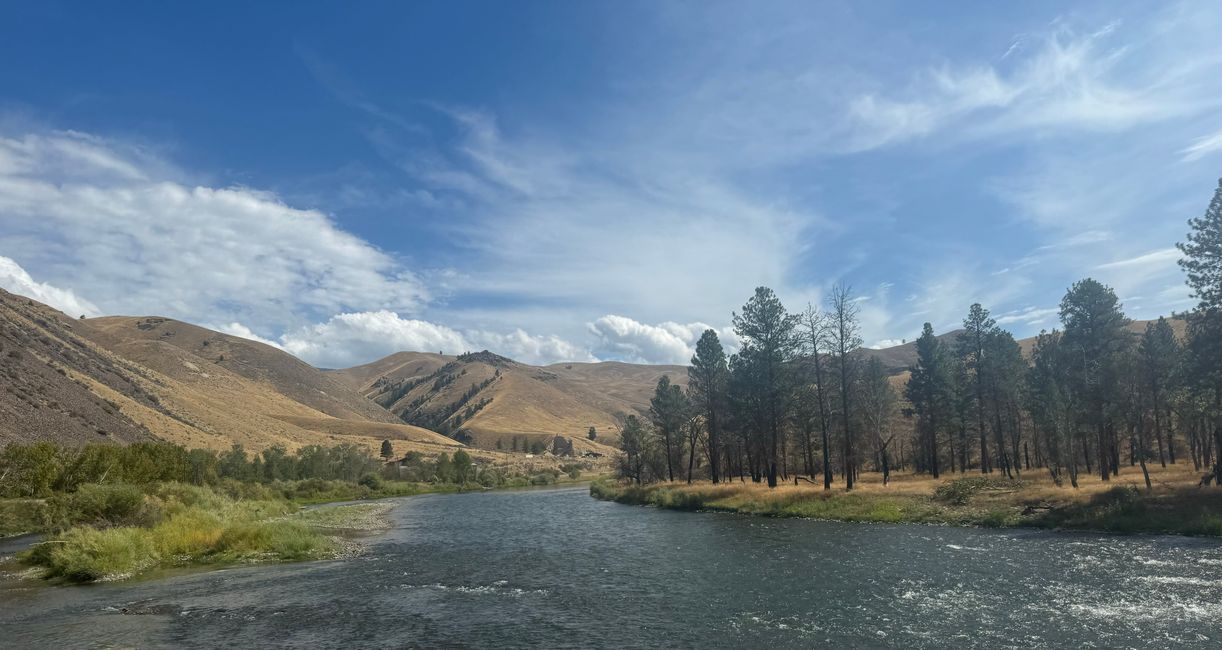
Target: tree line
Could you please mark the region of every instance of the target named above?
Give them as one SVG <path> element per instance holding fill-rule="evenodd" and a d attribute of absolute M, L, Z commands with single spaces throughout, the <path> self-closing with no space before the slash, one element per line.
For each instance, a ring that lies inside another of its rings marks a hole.
<path fill-rule="evenodd" d="M 1045 471 L 1057 483 L 1077 487 L 1082 471 L 1108 481 L 1125 464 L 1140 467 L 1150 488 L 1149 464 L 1187 462 L 1206 473 L 1201 482 L 1222 485 L 1222 180 L 1204 216 L 1191 219 L 1180 262 L 1198 306 L 1172 320 L 1161 317 L 1135 333 L 1113 289 L 1089 277 L 1073 284 L 1059 303 L 1060 328 L 1041 332 L 1027 352 L 979 303 L 970 306 L 957 333 L 939 338 L 928 322 L 915 342 L 916 356 L 905 381 L 892 375 L 877 356 L 863 353 L 858 302 L 849 285 L 836 284 L 822 308 L 809 304 L 800 313 L 789 312 L 770 288 L 760 286 L 732 320 L 740 349 L 728 357 L 714 329 L 703 332 L 690 362 L 686 391 L 665 375 L 658 382 L 647 413 L 623 417 L 620 475 L 637 482 L 700 478 L 765 482 L 771 487 L 791 478 L 819 482 L 828 490 L 837 481 L 851 491 L 862 470 L 880 471 L 885 483 L 897 467 L 930 474 L 979 472 L 1017 476 L 1026 471 Z"/>
<path fill-rule="evenodd" d="M 190 449 L 168 442 L 143 442 L 124 446 L 111 444 L 90 444 L 79 447 L 66 447 L 47 442 L 28 444 L 10 444 L 0 450 L 0 497 L 45 497 L 54 492 L 70 492 L 85 484 L 122 483 L 139 485 L 164 482 L 177 482 L 211 486 L 223 480 L 266 483 L 312 479 L 349 482 L 370 481 L 384 465 L 363 447 L 349 443 L 328 447 L 309 444 L 291 453 L 281 446 L 273 446 L 252 454 L 237 444 L 222 452 L 205 449 Z"/>

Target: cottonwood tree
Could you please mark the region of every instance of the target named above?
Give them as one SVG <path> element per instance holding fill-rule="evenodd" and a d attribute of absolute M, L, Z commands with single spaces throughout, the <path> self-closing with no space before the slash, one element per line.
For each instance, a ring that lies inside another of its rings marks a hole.
<path fill-rule="evenodd" d="M 866 363 L 860 384 L 860 398 L 861 410 L 870 440 L 873 445 L 878 466 L 883 475 L 884 486 L 889 484 L 890 470 L 889 447 L 896 436 L 891 430 L 891 421 L 897 410 L 898 398 L 890 383 L 889 376 L 883 363 L 875 356 Z"/>
<path fill-rule="evenodd" d="M 798 341 L 794 334 L 798 318 L 788 313 L 773 291 L 766 287 L 758 287 L 752 297 L 733 318 L 734 331 L 741 341 L 740 351 L 736 356 L 741 376 L 748 379 L 750 385 L 744 387 L 749 392 L 757 433 L 767 437 L 767 479 L 769 487 L 777 487 L 779 453 L 784 426 L 791 405 L 792 371 L 790 366 Z"/>
<path fill-rule="evenodd" d="M 727 398 L 729 370 L 726 355 L 716 332 L 710 328 L 703 332 L 696 346 L 696 352 L 688 369 L 688 396 L 697 414 L 702 418 L 706 432 L 706 454 L 708 458 L 710 477 L 714 484 L 720 481 L 720 459 L 723 454 L 721 432 L 725 419 L 724 414 L 727 407 Z"/>
<path fill-rule="evenodd" d="M 658 434 L 662 439 L 666 462 L 668 481 L 674 481 L 674 465 L 682 451 L 683 441 L 683 427 L 687 419 L 688 402 L 680 386 L 671 383 L 669 376 L 663 375 L 659 380 L 650 403 L 650 418 Z"/>
<path fill-rule="evenodd" d="M 824 490 L 830 489 L 833 479 L 830 456 L 831 452 L 830 437 L 830 410 L 828 394 L 829 385 L 824 360 L 829 351 L 828 318 L 815 307 L 809 304 L 801 317 L 801 334 L 804 353 L 809 360 L 809 365 L 813 372 L 813 381 L 807 382 L 808 388 L 807 397 L 814 408 L 810 410 L 817 414 L 819 428 L 821 436 L 821 454 Z"/>
<path fill-rule="evenodd" d="M 855 453 L 856 428 L 853 423 L 852 384 L 856 375 L 856 354 L 862 344 L 858 319 L 859 307 L 850 286 L 842 283 L 834 286 L 829 300 L 828 329 L 832 353 L 832 360 L 838 380 L 843 434 L 843 468 L 846 490 L 853 490 L 857 468 Z"/>

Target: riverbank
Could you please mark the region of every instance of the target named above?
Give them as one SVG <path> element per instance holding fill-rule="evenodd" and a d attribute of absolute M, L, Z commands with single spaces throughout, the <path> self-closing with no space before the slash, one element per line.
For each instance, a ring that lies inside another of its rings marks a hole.
<path fill-rule="evenodd" d="M 1112 532 L 1222 536 L 1222 489 L 1194 487 L 1195 473 L 1184 467 L 1151 468 L 1155 489 L 1146 491 L 1139 470 L 1118 476 L 1108 483 L 1083 476 L 1079 489 L 1055 486 L 1047 476 L 1029 472 L 1017 479 L 975 476 L 936 479 L 914 475 L 893 475 L 891 484 L 883 487 L 880 476 L 864 474 L 855 490 L 847 493 L 841 485 L 825 491 L 821 485 L 784 485 L 772 490 L 761 484 L 736 482 L 714 485 L 708 482 L 635 485 L 607 480 L 592 482 L 590 492 L 597 499 L 677 510 L 731 512 L 772 517 L 794 517 L 852 522 L 910 523 L 990 527 L 1025 527 Z"/>
<path fill-rule="evenodd" d="M 126 485 L 92 486 L 74 495 L 78 500 L 88 500 L 95 506 L 90 523 L 74 525 L 48 537 L 15 556 L 18 562 L 31 568 L 38 577 L 69 583 L 119 581 L 170 568 L 312 560 L 350 556 L 361 550 L 353 535 L 388 528 L 386 515 L 395 504 L 389 502 L 330 506 L 303 510 L 299 505 L 283 498 L 245 499 L 205 487 L 176 484 L 157 484 L 142 491 Z"/>
<path fill-rule="evenodd" d="M 173 568 L 302 561 L 351 557 L 363 551 L 363 537 L 389 527 L 388 513 L 396 504 L 382 498 L 492 490 L 479 485 L 433 484 L 386 481 L 370 484 L 311 480 L 265 484 L 229 482 L 213 487 L 171 483 L 136 486 L 121 484 L 86 484 L 73 493 L 56 494 L 46 499 L 0 499 L 0 514 L 16 512 L 21 516 L 3 520 L 10 531 L 47 533 L 44 538 L 29 549 L 7 558 L 11 568 L 26 567 L 25 574 L 63 583 L 106 582 L 118 581 Z M 565 475 L 552 485 L 582 482 L 578 478 Z"/>

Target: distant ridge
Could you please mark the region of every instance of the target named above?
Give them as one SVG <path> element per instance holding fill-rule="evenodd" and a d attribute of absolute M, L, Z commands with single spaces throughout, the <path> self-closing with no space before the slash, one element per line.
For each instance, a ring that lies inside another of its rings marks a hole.
<path fill-rule="evenodd" d="M 327 374 L 271 346 L 161 317 L 114 317 L 77 320 L 33 300 L 0 290 L 0 372 L 5 384 L 0 393 L 0 443 L 46 441 L 72 445 L 100 442 L 126 443 L 159 439 L 197 448 L 225 449 L 236 443 L 254 452 L 276 444 L 292 449 L 308 444 L 333 445 L 349 441 L 377 451 L 383 439 L 390 439 L 396 454 L 414 450 L 432 452 L 459 447 L 459 443 L 434 432 L 407 424 Z"/>

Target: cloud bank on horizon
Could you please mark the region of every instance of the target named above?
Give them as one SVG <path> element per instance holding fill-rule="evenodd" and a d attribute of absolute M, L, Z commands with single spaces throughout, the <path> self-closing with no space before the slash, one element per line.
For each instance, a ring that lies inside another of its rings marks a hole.
<path fill-rule="evenodd" d="M 202 60 L 195 54 L 223 27 L 206 20 L 173 46 L 147 36 L 183 18 L 173 6 L 129 16 L 83 4 L 57 18 L 27 7 L 22 33 L 0 26 L 0 55 L 41 60 L 45 66 L 0 69 L 0 286 L 77 315 L 158 313 L 280 347 L 318 366 L 343 368 L 405 349 L 454 353 L 485 348 L 528 363 L 611 359 L 647 363 L 686 363 L 702 330 L 712 328 L 734 350 L 730 316 L 758 285 L 772 286 L 793 311 L 818 302 L 834 282 L 849 282 L 858 292 L 866 342 L 880 347 L 913 338 L 926 320 L 941 332 L 956 327 L 971 302 L 981 302 L 1020 337 L 1056 325 L 1058 299 L 1073 281 L 1090 275 L 1114 287 L 1131 316 L 1146 318 L 1191 306 L 1173 246 L 1207 203 L 1222 168 L 1222 8 L 1205 2 L 1157 6 L 1134 2 L 1081 5 L 1069 16 L 1057 5 L 944 9 L 893 4 L 864 7 L 615 4 L 398 6 L 384 16 L 338 21 L 339 5 L 303 7 L 289 17 L 262 7 L 228 37 L 245 47 Z M 52 51 L 39 29 L 70 30 L 99 66 L 86 71 L 72 51 Z M 131 53 L 95 46 L 108 25 L 132 41 Z M 497 30 L 499 14 L 530 21 L 538 30 Z M 481 13 L 487 26 L 467 30 L 462 14 Z"/>

